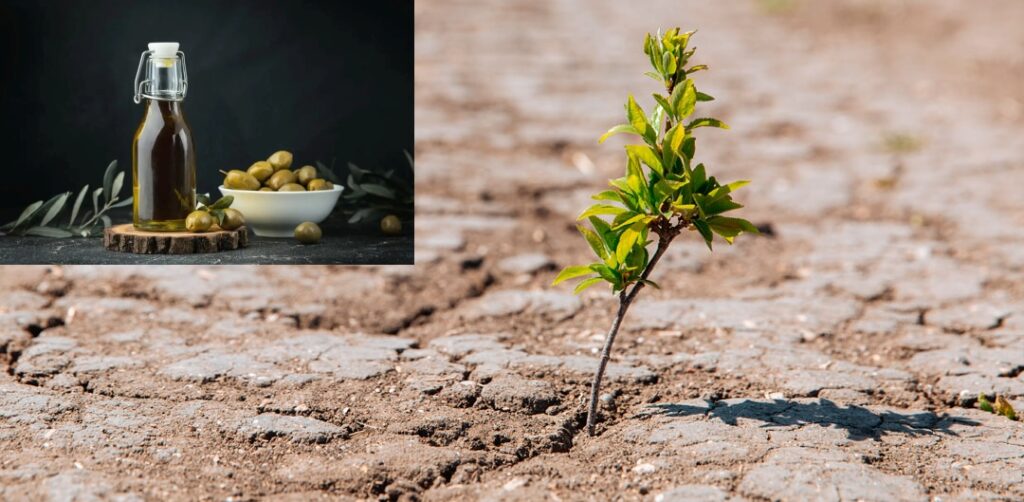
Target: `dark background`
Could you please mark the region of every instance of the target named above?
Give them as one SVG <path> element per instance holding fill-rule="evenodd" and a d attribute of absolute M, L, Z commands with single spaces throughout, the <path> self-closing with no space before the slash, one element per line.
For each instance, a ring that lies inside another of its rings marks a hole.
<path fill-rule="evenodd" d="M 190 86 L 183 106 L 197 149 L 198 191 L 215 194 L 222 177 L 217 170 L 242 169 L 282 148 L 294 152 L 295 167 L 321 160 L 344 177 L 348 160 L 368 170 L 402 169 L 407 165 L 402 150 L 413 151 L 413 2 L 409 0 L 377 0 L 370 2 L 324 1 L 18 1 L 0 0 L 0 33 L 3 74 L 0 78 L 0 118 L 4 182 L 0 183 L 0 208 L 19 208 L 61 192 L 78 190 L 87 183 L 99 187 L 106 164 L 115 158 L 130 177 L 132 140 L 144 109 L 133 102 L 133 81 L 141 52 L 153 41 L 177 41 L 185 55 Z"/>

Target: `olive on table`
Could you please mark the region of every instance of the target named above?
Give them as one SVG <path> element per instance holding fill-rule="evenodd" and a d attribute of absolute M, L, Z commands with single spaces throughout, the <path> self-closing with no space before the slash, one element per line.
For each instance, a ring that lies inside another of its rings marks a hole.
<path fill-rule="evenodd" d="M 400 219 L 394 215 L 387 215 L 381 220 L 380 225 L 381 230 L 384 234 L 393 235 L 397 235 L 401 233 L 402 227 Z"/>
<path fill-rule="evenodd" d="M 317 173 L 316 168 L 310 165 L 306 165 L 295 171 L 297 182 L 303 185 L 307 185 L 312 180 L 317 178 Z"/>
<path fill-rule="evenodd" d="M 306 188 L 310 191 L 333 190 L 334 184 L 321 178 L 315 178 L 317 179 L 310 180 Z"/>
<path fill-rule="evenodd" d="M 212 226 L 215 220 L 207 211 L 197 210 L 190 213 L 187 217 L 185 223 L 186 229 L 191 232 L 198 233 L 208 231 Z"/>
<path fill-rule="evenodd" d="M 266 182 L 266 186 L 267 186 L 275 190 L 280 190 L 282 186 L 291 183 L 295 183 L 295 177 L 294 173 L 288 170 L 281 170 L 274 173 Z"/>
<path fill-rule="evenodd" d="M 321 228 L 316 224 L 312 222 L 302 222 L 294 229 L 294 236 L 301 244 L 315 244 L 319 242 L 322 236 Z"/>
<path fill-rule="evenodd" d="M 291 152 L 282 150 L 273 153 L 267 160 L 273 167 L 276 172 L 284 169 L 289 169 L 293 160 L 293 156 Z"/>
<path fill-rule="evenodd" d="M 267 161 L 257 161 L 248 168 L 247 173 L 251 175 L 261 183 L 267 180 L 275 171 L 272 165 Z"/>
<path fill-rule="evenodd" d="M 224 217 L 219 226 L 225 230 L 235 230 L 245 225 L 245 219 L 241 212 L 232 208 L 227 208 L 223 210 Z"/>
<path fill-rule="evenodd" d="M 306 188 L 301 185 L 297 183 L 289 183 L 282 186 L 277 190 L 280 192 L 289 192 L 306 191 Z"/>
<path fill-rule="evenodd" d="M 245 171 L 237 170 L 232 170 L 227 173 L 224 182 L 224 186 L 229 189 L 246 190 L 258 190 L 260 187 L 260 182 L 253 176 Z"/>

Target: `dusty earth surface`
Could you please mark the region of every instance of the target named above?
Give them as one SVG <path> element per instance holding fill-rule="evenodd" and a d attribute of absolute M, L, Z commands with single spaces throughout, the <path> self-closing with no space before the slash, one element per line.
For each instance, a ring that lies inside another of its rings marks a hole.
<path fill-rule="evenodd" d="M 1024 410 L 1024 203 L 1019 192 L 1024 180 L 1024 4 L 1012 0 L 965 3 L 954 1 L 514 2 L 416 2 L 417 265 L 412 268 L 269 267 L 3 268 L 0 281 L 0 499 L 101 500 L 395 499 L 404 500 L 1019 500 L 1024 498 L 1024 424 L 974 409 L 976 392 L 1000 392 Z M 578 296 L 549 284 L 557 267 L 584 261 L 588 252 L 571 224 L 587 197 L 622 169 L 621 141 L 598 146 L 594 138 L 618 121 L 627 92 L 646 97 L 656 87 L 644 77 L 643 32 L 677 24 L 701 30 L 695 42 L 712 72 L 699 74 L 698 86 L 719 98 L 705 109 L 734 127 L 702 134 L 697 156 L 723 178 L 754 180 L 741 198 L 748 218 L 771 227 L 772 236 L 744 237 L 709 254 L 695 238 L 678 241 L 654 277 L 664 289 L 646 290 L 628 318 L 607 377 L 597 438 L 581 432 L 588 381 L 615 302 L 604 290 Z"/>

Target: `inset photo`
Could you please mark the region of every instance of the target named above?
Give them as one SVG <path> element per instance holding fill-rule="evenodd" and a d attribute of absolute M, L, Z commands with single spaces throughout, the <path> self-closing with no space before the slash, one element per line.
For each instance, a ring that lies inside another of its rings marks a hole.
<path fill-rule="evenodd" d="M 101 5 L 72 1 L 0 1 L 0 33 L 6 78 L 0 80 L 0 140 L 5 156 L 5 181 L 0 184 L 0 264 L 412 264 L 414 211 L 413 100 L 413 2 L 403 1 L 360 3 L 328 2 L 143 1 L 111 1 Z"/>

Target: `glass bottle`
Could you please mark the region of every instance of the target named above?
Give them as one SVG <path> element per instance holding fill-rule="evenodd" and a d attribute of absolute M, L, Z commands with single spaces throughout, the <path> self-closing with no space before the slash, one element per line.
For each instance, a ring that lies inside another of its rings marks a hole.
<path fill-rule="evenodd" d="M 181 231 L 185 229 L 185 218 L 196 206 L 196 180 L 195 151 L 190 128 L 187 123 L 182 108 L 187 89 L 187 77 L 184 53 L 178 50 L 179 43 L 150 43 L 147 50 L 142 53 L 135 81 L 135 102 L 144 104 L 144 115 L 134 137 L 132 148 L 133 202 L 133 223 L 136 228 L 151 231 Z"/>

